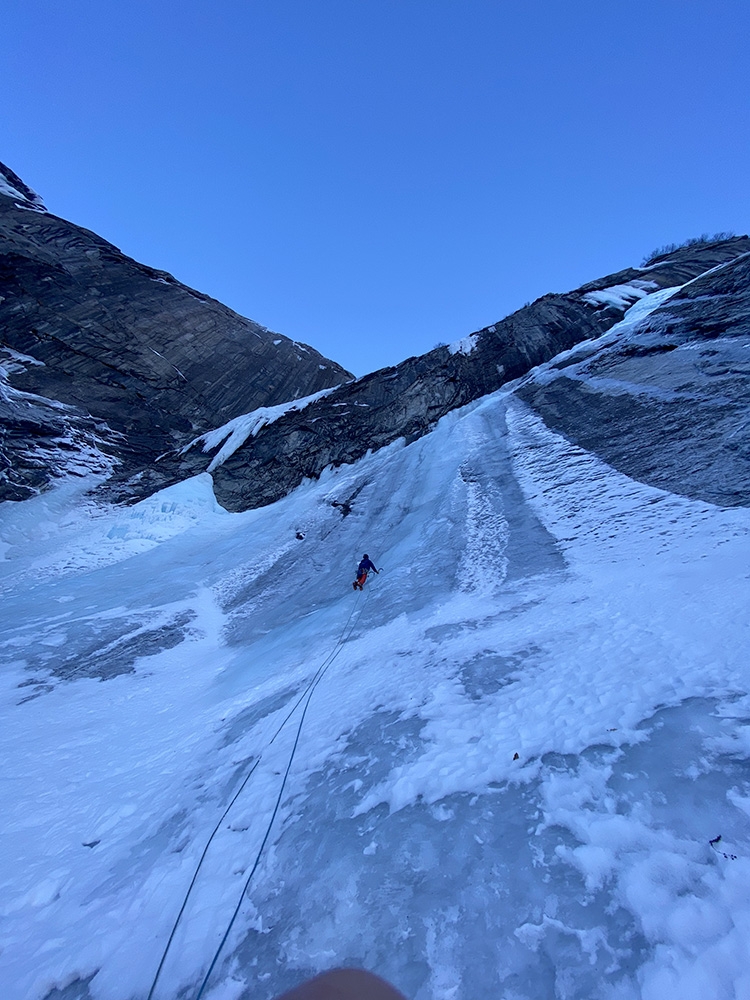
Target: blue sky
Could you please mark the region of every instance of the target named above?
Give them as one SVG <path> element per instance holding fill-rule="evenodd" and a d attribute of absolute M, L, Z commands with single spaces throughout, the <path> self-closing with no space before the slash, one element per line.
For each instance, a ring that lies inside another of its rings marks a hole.
<path fill-rule="evenodd" d="M 171 0 L 5 0 L 0 41 L 0 158 L 41 194 L 50 210 L 97 232 L 140 261 L 162 268 L 264 325 L 314 346 L 359 375 L 462 336 L 549 291 L 562 291 L 639 260 L 656 246 L 707 231 L 750 229 L 750 4 L 745 0 L 220 0 L 199 3 Z"/>

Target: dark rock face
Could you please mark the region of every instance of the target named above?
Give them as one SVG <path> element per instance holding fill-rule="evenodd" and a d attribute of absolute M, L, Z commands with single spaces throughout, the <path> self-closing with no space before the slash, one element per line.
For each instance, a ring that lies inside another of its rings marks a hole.
<path fill-rule="evenodd" d="M 0 165 L 0 342 L 12 364 L 1 369 L 5 389 L 0 417 L 0 499 L 17 499 L 41 488 L 59 468 L 67 468 L 69 453 L 98 428 L 97 447 L 117 460 L 117 477 L 124 481 L 150 467 L 159 455 L 240 414 L 319 391 L 352 379 L 351 374 L 310 348 L 273 333 L 175 280 L 171 275 L 137 263 L 98 236 L 45 212 L 37 196 L 13 173 Z"/>
<path fill-rule="evenodd" d="M 105 474 L 111 470 L 112 464 L 106 453 L 107 447 L 116 448 L 117 438 L 105 424 L 90 417 L 75 408 L 63 406 L 45 398 L 16 390 L 0 381 L 0 500 L 23 500 L 43 489 L 49 481 L 51 470 L 64 467 L 70 473 L 84 474 L 90 472 Z M 25 370 L 28 360 L 0 346 L 0 374 Z"/>
<path fill-rule="evenodd" d="M 274 502 L 307 478 L 317 476 L 327 465 L 348 463 L 399 438 L 415 439 L 427 432 L 446 413 L 496 389 L 583 340 L 598 337 L 621 319 L 627 308 L 647 291 L 676 286 L 750 249 L 748 238 L 738 238 L 711 245 L 678 251 L 652 268 L 623 270 L 565 295 L 548 295 L 494 325 L 477 332 L 456 348 L 443 347 L 347 384 L 321 400 L 265 426 L 213 472 L 216 497 L 229 510 L 241 510 Z M 173 454 L 144 475 L 140 488 L 146 492 L 206 469 L 210 459 L 195 448 L 182 455 Z"/>
<path fill-rule="evenodd" d="M 523 376 L 562 351 L 607 332 L 639 297 L 660 289 L 686 285 L 643 323 L 637 336 L 618 346 L 596 347 L 588 360 L 561 361 L 557 377 L 540 385 L 531 377 L 518 391 L 553 428 L 593 450 L 617 467 L 655 484 L 692 479 L 681 491 L 728 503 L 744 502 L 747 449 L 730 426 L 744 414 L 746 360 L 736 345 L 747 332 L 750 238 L 740 237 L 675 251 L 647 268 L 629 268 L 565 294 L 551 294 L 461 341 L 356 380 L 312 349 L 272 333 L 161 272 L 135 262 L 98 236 L 47 213 L 39 198 L 11 170 L 0 165 L 0 499 L 21 499 L 41 489 L 60 471 L 111 473 L 103 491 L 106 498 L 129 502 L 211 467 L 218 500 L 231 511 L 272 503 L 327 466 L 349 463 L 400 438 L 413 440 L 428 432 L 443 415 Z M 241 415 L 336 387 L 333 392 L 257 426 L 221 464 L 202 450 L 197 439 Z M 695 467 L 688 475 L 683 444 L 695 440 Z M 707 343 L 704 354 L 688 353 L 698 339 Z M 613 379 L 632 387 L 610 392 Z M 739 486 L 722 487 L 722 466 L 729 480 Z M 645 439 L 655 441 L 648 454 L 639 445 Z M 683 387 L 671 385 L 677 371 Z"/>
<path fill-rule="evenodd" d="M 541 382 L 531 376 L 516 392 L 540 414 L 547 425 L 631 477 L 675 493 L 724 506 L 750 505 L 750 253 L 721 268 L 696 279 L 638 324 L 624 340 L 597 350 L 573 364 L 561 365 Z"/>

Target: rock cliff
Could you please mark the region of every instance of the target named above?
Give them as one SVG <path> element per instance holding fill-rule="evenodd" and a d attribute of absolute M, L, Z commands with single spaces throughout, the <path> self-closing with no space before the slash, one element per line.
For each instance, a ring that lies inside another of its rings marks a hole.
<path fill-rule="evenodd" d="M 167 485 L 209 469 L 219 503 L 235 511 L 271 503 L 328 466 L 349 463 L 400 438 L 411 441 L 427 433 L 444 414 L 518 379 L 575 345 L 598 340 L 584 360 L 564 361 L 540 383 L 530 376 L 516 390 L 554 428 L 634 476 L 723 503 L 748 502 L 750 475 L 744 436 L 729 425 L 743 414 L 748 361 L 741 352 L 749 323 L 750 238 L 736 237 L 676 250 L 641 268 L 627 268 L 564 294 L 550 294 L 457 342 L 358 379 L 310 348 L 259 326 L 162 272 L 133 261 L 100 237 L 48 213 L 38 196 L 0 164 L 0 499 L 21 499 L 43 488 L 57 473 L 95 471 L 108 474 L 103 495 L 124 503 L 140 499 Z M 600 340 L 639 299 L 658 290 L 681 288 L 639 325 L 637 338 L 608 345 Z M 694 448 L 693 472 L 686 475 L 684 442 Z M 719 467 L 732 473 L 723 487 Z M 352 498 L 337 500 L 345 514 Z M 645 435 L 654 447 L 638 448 Z"/>
<path fill-rule="evenodd" d="M 307 477 L 315 477 L 327 466 L 348 463 L 401 437 L 411 441 L 426 433 L 446 413 L 495 390 L 578 343 L 596 338 L 620 321 L 629 307 L 647 293 L 683 284 L 750 251 L 750 239 L 741 237 L 676 251 L 646 269 L 629 268 L 595 281 L 567 294 L 549 294 L 504 319 L 473 334 L 454 345 L 439 348 L 347 384 L 302 409 L 290 412 L 262 427 L 213 471 L 216 496 L 227 509 L 240 510 L 274 502 Z M 212 458 L 197 447 L 174 453 L 146 472 L 138 488 L 146 492 L 206 469 Z M 128 496 L 136 483 L 118 487 L 120 498 Z M 712 312 L 713 304 L 703 304 L 706 315 Z"/>
<path fill-rule="evenodd" d="M 159 455 L 243 412 L 305 396 L 352 379 L 351 374 L 310 347 L 268 330 L 158 270 L 139 264 L 93 233 L 48 213 L 39 198 L 11 170 L 0 165 L 0 465 L 0 499 L 21 499 L 45 485 L 54 474 L 73 468 L 116 468 L 120 478 L 129 479 L 150 468 Z"/>
<path fill-rule="evenodd" d="M 612 341 L 577 350 L 571 358 L 552 363 L 541 377 L 531 374 L 516 391 L 556 431 L 634 479 L 695 499 L 723 506 L 750 506 L 750 252 L 702 275 L 682 288 L 653 312 Z"/>

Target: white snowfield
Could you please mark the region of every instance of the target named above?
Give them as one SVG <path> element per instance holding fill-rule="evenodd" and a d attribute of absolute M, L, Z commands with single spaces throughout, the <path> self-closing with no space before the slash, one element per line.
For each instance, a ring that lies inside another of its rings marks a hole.
<path fill-rule="evenodd" d="M 551 432 L 506 389 L 445 417 L 433 433 L 406 447 L 401 442 L 302 487 L 272 506 L 240 515 L 220 510 L 206 474 L 123 511 L 80 508 L 73 486 L 1 510 L 4 666 L 0 679 L 3 821 L 0 848 L 0 996 L 21 1000 L 146 1000 L 185 897 L 187 901 L 152 995 L 162 1000 L 195 999 L 265 842 L 259 862 L 202 996 L 212 1000 L 269 999 L 317 971 L 339 965 L 363 965 L 393 982 L 411 1000 L 726 1000 L 750 997 L 750 510 L 716 508 L 637 483 Z M 354 567 L 366 550 L 382 572 L 353 594 Z M 206 853 L 191 892 L 187 894 L 210 834 L 240 788 Z M 327 663 L 298 730 L 308 684 Z M 331 505 L 357 492 L 349 517 Z"/>

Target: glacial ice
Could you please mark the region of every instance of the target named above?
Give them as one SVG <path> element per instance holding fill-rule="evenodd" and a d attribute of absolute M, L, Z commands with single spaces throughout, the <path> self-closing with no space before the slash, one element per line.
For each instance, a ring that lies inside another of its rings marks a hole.
<path fill-rule="evenodd" d="M 128 509 L 88 507 L 72 482 L 25 503 L 0 507 L 3 669 L 0 678 L 3 825 L 0 840 L 0 995 L 27 1000 L 144 1000 L 210 833 L 252 767 L 256 768 L 210 844 L 154 991 L 156 999 L 193 998 L 231 918 L 264 836 L 291 756 L 301 708 L 275 734 L 320 667 L 338 652 L 315 689 L 268 842 L 204 996 L 214 998 L 271 998 L 315 972 L 340 964 L 359 964 L 389 979 L 412 1000 L 547 1000 L 715 1000 L 750 996 L 750 706 L 749 677 L 750 512 L 693 501 L 631 480 L 551 431 L 507 389 L 446 416 L 432 433 L 406 447 L 402 441 L 306 484 L 271 507 L 231 515 L 216 505 L 206 473 Z M 358 596 L 351 591 L 354 567 L 365 550 L 383 570 Z M 332 504 L 360 489 L 348 517 Z"/>

